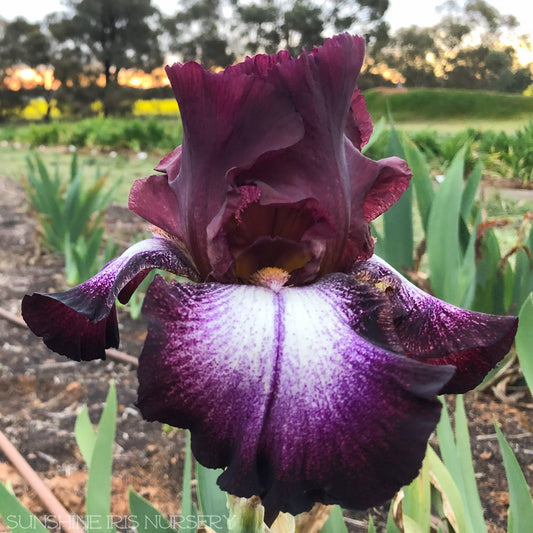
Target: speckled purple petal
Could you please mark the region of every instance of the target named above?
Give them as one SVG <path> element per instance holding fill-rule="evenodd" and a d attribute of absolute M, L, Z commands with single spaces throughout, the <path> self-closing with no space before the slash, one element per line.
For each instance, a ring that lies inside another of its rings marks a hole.
<path fill-rule="evenodd" d="M 44 341 L 49 348 L 58 353 L 76 360 L 89 360 L 97 358 L 105 359 L 105 348 L 118 347 L 119 337 L 115 307 L 115 299 L 125 303 L 150 270 L 158 268 L 192 278 L 197 276 L 184 252 L 175 242 L 160 238 L 152 238 L 138 243 L 128 249 L 119 257 L 109 263 L 97 275 L 80 285 L 68 291 L 54 294 L 35 293 L 24 297 L 22 304 L 22 315 L 31 330 Z"/>
<path fill-rule="evenodd" d="M 380 315 L 386 326 L 382 327 L 381 343 L 389 349 L 406 355 L 411 358 L 434 365 L 454 365 L 457 369 L 453 377 L 440 392 L 445 393 L 463 393 L 476 387 L 491 369 L 508 353 L 515 337 L 518 319 L 512 316 L 499 316 L 463 310 L 427 294 L 409 282 L 383 260 L 375 256 L 371 260 L 358 262 L 354 265 L 353 274 L 359 281 L 373 285 L 388 299 L 389 305 Z"/>
<path fill-rule="evenodd" d="M 157 277 L 148 292 L 143 311 L 149 322 L 148 336 L 139 363 L 139 406 L 144 417 L 191 429 L 193 451 L 199 461 L 209 467 L 225 467 L 218 484 L 226 491 L 241 496 L 259 495 L 268 511 L 287 511 L 295 514 L 309 509 L 314 502 L 337 503 L 349 508 L 364 508 L 385 501 L 416 475 L 425 452 L 426 443 L 439 418 L 440 406 L 435 396 L 452 375 L 454 369 L 423 364 L 389 352 L 367 340 L 372 328 L 364 317 L 375 314 L 387 302 L 376 288 L 341 273 L 324 278 L 313 286 L 282 288 L 279 293 L 261 287 L 215 284 L 167 284 Z"/>

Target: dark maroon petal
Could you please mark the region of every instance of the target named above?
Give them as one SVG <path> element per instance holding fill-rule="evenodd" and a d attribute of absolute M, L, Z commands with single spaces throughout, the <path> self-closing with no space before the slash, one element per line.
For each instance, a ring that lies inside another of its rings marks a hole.
<path fill-rule="evenodd" d="M 129 209 L 134 212 L 158 228 L 163 230 L 170 235 L 174 236 L 182 242 L 185 240 L 185 229 L 183 226 L 178 207 L 178 201 L 173 191 L 168 184 L 168 177 L 165 175 L 153 175 L 146 178 L 139 179 L 135 181 L 130 191 L 129 200 Z"/>
<path fill-rule="evenodd" d="M 347 119 L 346 130 L 346 135 L 355 147 L 359 150 L 368 142 L 372 133 L 373 129 L 371 118 L 366 108 L 366 104 L 363 96 L 357 87 L 352 96 L 350 108 L 350 112 Z"/>
<path fill-rule="evenodd" d="M 257 76 L 263 79 L 268 79 L 276 65 L 292 60 L 289 51 L 283 50 L 277 53 L 269 55 L 261 54 L 251 57 L 246 57 L 244 61 L 235 65 L 229 66 L 226 70 L 226 74 L 234 76 L 239 76 L 243 74 Z"/>
<path fill-rule="evenodd" d="M 307 283 L 322 274 L 349 268 L 359 253 L 359 236 L 350 248 L 354 253 L 342 264 L 338 263 L 346 248 L 351 216 L 358 218 L 369 236 L 368 228 L 360 204 L 355 212 L 351 207 L 351 191 L 352 171 L 347 167 L 344 145 L 349 142 L 345 136 L 348 116 L 356 82 L 364 56 L 364 39 L 344 34 L 325 41 L 324 45 L 302 54 L 297 60 L 269 61 L 268 66 L 261 71 L 282 92 L 290 94 L 297 112 L 302 116 L 305 134 L 299 142 L 279 151 L 264 154 L 249 168 L 236 168 L 230 173 L 231 183 L 238 189 L 249 185 L 260 189 L 260 206 L 269 206 L 265 213 L 280 209 L 284 206 L 291 210 L 298 205 L 314 203 L 313 214 L 314 222 L 298 239 L 315 243 L 311 247 L 322 250 L 320 258 L 312 256 L 304 276 L 296 283 Z M 218 239 L 218 249 L 222 239 L 233 240 L 226 223 L 236 208 L 229 200 L 222 208 L 229 212 L 219 214 L 211 223 L 209 232 L 212 239 Z M 286 237 L 277 234 L 274 226 L 266 229 L 264 235 Z M 310 210 L 306 208 L 293 215 L 308 218 Z M 362 172 L 359 177 L 365 184 L 368 178 Z M 225 281 L 226 277 L 215 275 L 215 279 Z M 251 62 L 248 69 L 252 73 L 255 68 Z M 232 257 L 229 250 L 224 257 Z M 219 248 L 216 257 L 221 257 Z M 235 230 L 241 232 L 241 225 Z"/>
<path fill-rule="evenodd" d="M 297 142 L 303 135 L 302 122 L 288 94 L 278 90 L 269 82 L 257 76 L 227 72 L 217 74 L 206 71 L 196 63 L 187 63 L 167 67 L 167 73 L 180 107 L 184 133 L 179 173 L 173 176 L 178 165 L 175 156 L 163 161 L 159 167 L 169 173 L 170 183 L 178 199 L 178 210 L 186 231 L 186 243 L 203 278 L 211 272 L 207 251 L 207 227 L 224 204 L 229 185 L 227 175 L 232 168 L 249 166 L 262 154 L 284 148 Z"/>
<path fill-rule="evenodd" d="M 378 174 L 370 189 L 364 199 L 363 207 L 365 219 L 369 221 L 373 220 L 382 214 L 395 204 L 408 187 L 412 176 L 412 173 L 405 161 L 397 157 L 391 157 L 377 161 Z"/>
<path fill-rule="evenodd" d="M 454 372 L 453 367 L 434 367 L 391 353 L 367 340 L 374 327 L 366 318 L 389 304 L 378 289 L 339 273 L 307 287 L 282 288 L 277 292 L 262 287 L 216 284 L 167 284 L 157 277 L 148 292 L 143 310 L 149 325 L 148 336 L 139 363 L 139 406 L 145 418 L 191 429 L 194 454 L 204 466 L 226 468 L 218 483 L 229 493 L 245 497 L 259 494 L 267 510 L 297 513 L 310 509 L 314 502 L 337 503 L 349 508 L 365 508 L 385 501 L 418 474 L 428 439 L 439 418 L 440 405 L 435 396 Z"/>
<path fill-rule="evenodd" d="M 89 360 L 97 358 L 105 359 L 105 348 L 118 347 L 119 337 L 115 305 L 117 297 L 124 304 L 151 269 L 159 268 L 195 279 L 196 274 L 185 254 L 174 242 L 159 238 L 153 238 L 138 243 L 127 250 L 119 257 L 107 264 L 102 271 L 84 283 L 68 291 L 54 294 L 35 293 L 24 297 L 22 304 L 22 315 L 31 330 L 44 341 L 49 348 L 58 353 L 76 360 Z"/>
<path fill-rule="evenodd" d="M 405 161 L 397 157 L 391 157 L 375 161 L 364 156 L 346 142 L 345 147 L 349 171 L 351 175 L 351 189 L 352 193 L 351 202 L 353 211 L 360 212 L 362 207 L 364 221 L 369 222 L 376 218 L 396 203 L 408 187 L 412 176 L 412 172 Z M 357 220 L 354 216 L 352 223 Z"/>
<path fill-rule="evenodd" d="M 497 316 L 460 309 L 425 293 L 409 282 L 382 260 L 374 256 L 371 260 L 358 262 L 354 265 L 353 274 L 359 281 L 375 286 L 388 298 L 390 307 L 388 311 L 380 315 L 383 321 L 387 321 L 388 327 L 382 327 L 382 332 L 389 331 L 389 335 L 380 339 L 381 344 L 391 350 L 403 353 L 409 357 L 433 365 L 453 365 L 458 369 L 448 384 L 442 389 L 441 393 L 463 393 L 476 387 L 491 369 L 508 353 L 515 337 L 518 321 L 517 317 L 507 316 Z"/>
<path fill-rule="evenodd" d="M 155 168 L 155 170 L 167 174 L 169 181 L 174 180 L 177 176 L 180 170 L 181 166 L 182 150 L 182 146 L 180 145 L 161 160 Z"/>
<path fill-rule="evenodd" d="M 265 267 L 279 267 L 291 274 L 290 284 L 301 284 L 314 280 L 320 270 L 322 258 L 325 252 L 324 242 L 327 238 L 335 236 L 335 229 L 318 202 L 314 199 L 303 200 L 294 204 L 283 203 L 277 204 L 269 204 L 275 197 L 265 184 L 263 190 L 258 186 L 242 186 L 228 194 L 227 201 L 224 207 L 208 228 L 209 245 L 208 252 L 213 269 L 217 272 L 218 281 L 230 282 L 236 278 L 246 280 L 257 271 Z"/>
<path fill-rule="evenodd" d="M 342 258 L 338 261 L 338 269 L 342 271 L 348 271 L 355 259 L 365 260 L 370 258 L 373 254 L 374 244 L 368 223 L 384 212 L 396 202 L 408 187 L 412 174 L 406 162 L 396 157 L 387 158 L 377 161 L 367 158 L 346 141 L 345 145 L 347 165 L 351 176 L 351 209 L 352 215 L 350 221 L 349 235 L 344 249 Z"/>

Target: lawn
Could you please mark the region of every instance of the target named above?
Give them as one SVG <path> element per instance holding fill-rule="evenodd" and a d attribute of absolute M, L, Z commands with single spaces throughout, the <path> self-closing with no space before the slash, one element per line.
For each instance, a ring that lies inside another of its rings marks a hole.
<path fill-rule="evenodd" d="M 492 130 L 495 131 L 501 131 L 510 134 L 530 123 L 533 119 L 533 113 L 530 115 L 525 115 L 516 118 L 502 119 L 481 119 L 477 118 L 473 119 L 463 119 L 455 117 L 448 119 L 437 118 L 433 119 L 403 120 L 397 120 L 396 124 L 399 129 L 409 134 L 417 133 L 421 131 L 434 132 L 438 134 L 445 134 L 454 135 L 468 128 L 484 131 Z"/>

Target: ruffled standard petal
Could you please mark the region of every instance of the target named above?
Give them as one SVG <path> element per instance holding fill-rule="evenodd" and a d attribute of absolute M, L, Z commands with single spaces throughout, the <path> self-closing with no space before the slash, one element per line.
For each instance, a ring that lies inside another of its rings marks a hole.
<path fill-rule="evenodd" d="M 348 171 L 351 178 L 351 196 L 350 200 L 352 216 L 351 215 L 348 237 L 341 259 L 337 262 L 337 270 L 347 272 L 356 260 L 367 260 L 373 255 L 374 247 L 374 241 L 371 235 L 369 223 L 383 213 L 397 201 L 409 186 L 412 174 L 406 162 L 396 157 L 391 157 L 376 161 L 366 157 L 346 139 L 345 149 Z"/>
<path fill-rule="evenodd" d="M 160 163 L 159 168 L 167 172 L 170 187 L 174 190 L 178 203 L 178 213 L 185 232 L 184 241 L 203 277 L 207 276 L 211 271 L 207 250 L 206 228 L 224 204 L 229 185 L 227 178 L 228 172 L 237 167 L 248 167 L 263 154 L 285 148 L 298 142 L 303 136 L 302 121 L 287 93 L 279 90 L 270 82 L 258 76 L 235 72 L 214 73 L 206 71 L 198 64 L 192 62 L 181 65 L 177 63 L 166 70 L 180 108 L 184 134 L 181 154 L 172 154 Z"/>
<path fill-rule="evenodd" d="M 267 62 L 271 68 L 259 68 L 250 61 L 247 69 L 251 72 L 261 72 L 280 93 L 289 94 L 303 122 L 304 134 L 301 140 L 281 150 L 264 154 L 249 167 L 233 169 L 230 176 L 234 194 L 244 187 L 256 187 L 261 194 L 257 204 L 251 204 L 249 208 L 260 214 L 259 218 L 276 220 L 278 210 L 291 210 L 307 224 L 307 230 L 287 237 L 295 242 L 295 255 L 301 257 L 298 242 L 314 243 L 307 265 L 293 277 L 296 284 L 308 283 L 325 274 L 348 269 L 360 255 L 360 249 L 371 247 L 368 226 L 363 214 L 364 195 L 356 205 L 352 206 L 352 179 L 357 170 L 349 168 L 345 151 L 345 143 L 355 149 L 345 134 L 347 130 L 358 146 L 369 135 L 369 118 L 362 103 L 356 98 L 352 101 L 364 54 L 364 39 L 345 34 L 326 40 L 322 46 L 303 52 L 297 59 Z M 212 264 L 222 256 L 230 259 L 231 253 L 221 254 L 221 247 L 227 239 L 226 247 L 231 251 L 233 234 L 242 234 L 241 225 L 225 223 L 235 211 L 232 202 L 228 201 L 209 227 L 211 252 L 215 251 L 212 240 L 216 240 L 216 254 L 210 254 Z M 352 217 L 364 225 L 363 239 L 354 234 L 351 244 L 347 246 Z M 376 179 L 363 167 L 356 177 L 363 183 Z M 266 236 L 277 236 L 274 226 L 267 228 Z M 347 248 L 352 252 L 351 256 L 341 261 Z M 214 276 L 218 281 L 227 282 L 227 276 Z M 253 242 L 247 242 L 246 248 L 253 249 Z M 227 259 L 222 263 L 227 273 Z M 312 209 L 299 207 L 313 205 Z"/>
<path fill-rule="evenodd" d="M 347 275 L 331 275 L 312 286 L 281 289 L 278 293 L 263 287 L 211 284 L 167 284 L 158 277 L 149 289 L 143 310 L 149 325 L 148 337 L 139 362 L 139 406 L 144 417 L 191 429 L 194 456 L 205 466 L 226 468 L 218 483 L 229 493 L 245 497 L 259 495 L 268 511 L 285 511 L 295 514 L 309 509 L 314 502 L 337 503 L 350 508 L 366 508 L 390 498 L 403 485 L 416 476 L 425 452 L 427 439 L 438 421 L 441 406 L 434 396 L 452 376 L 454 368 L 429 366 L 392 353 L 368 341 L 369 328 L 363 317 L 387 304 L 380 291 Z"/>
<path fill-rule="evenodd" d="M 357 150 L 361 150 L 362 147 L 367 144 L 373 131 L 373 127 L 370 115 L 367 110 L 365 99 L 357 87 L 352 96 L 349 115 L 348 115 L 345 133 L 348 138 Z"/>
<path fill-rule="evenodd" d="M 22 304 L 22 315 L 31 330 L 38 336 L 42 337 L 45 344 L 52 350 L 75 360 L 105 359 L 105 348 L 118 347 L 119 337 L 115 305 L 117 297 L 122 304 L 127 302 L 136 288 L 152 269 L 158 268 L 194 279 L 198 277 L 185 253 L 175 242 L 160 238 L 152 238 L 140 242 L 129 248 L 119 257 L 109 263 L 97 275 L 80 285 L 68 291 L 54 294 L 35 293 L 24 297 Z"/>
<path fill-rule="evenodd" d="M 390 326 L 381 328 L 384 335 L 380 342 L 389 349 L 401 353 L 411 358 L 433 365 L 453 365 L 457 369 L 453 377 L 439 393 L 463 393 L 476 387 L 491 369 L 509 352 L 515 336 L 518 323 L 517 317 L 509 316 L 499 316 L 463 310 L 427 294 L 408 281 L 382 259 L 375 256 L 371 260 L 358 262 L 353 267 L 352 275 L 361 282 L 371 284 L 382 292 L 389 302 L 389 308 L 381 313 L 381 318 Z"/>

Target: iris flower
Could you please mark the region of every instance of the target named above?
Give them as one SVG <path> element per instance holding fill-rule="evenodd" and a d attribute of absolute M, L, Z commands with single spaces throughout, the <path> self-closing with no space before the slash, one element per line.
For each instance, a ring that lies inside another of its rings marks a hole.
<path fill-rule="evenodd" d="M 395 157 L 374 161 L 360 153 L 373 128 L 356 83 L 364 57 L 364 40 L 344 33 L 293 59 L 286 52 L 249 58 L 216 74 L 192 62 L 168 66 L 167 73 L 181 110 L 183 143 L 159 163 L 156 174 L 134 182 L 129 199 L 129 208 L 150 223 L 154 237 L 135 244 L 88 281 L 63 293 L 25 296 L 22 306 L 24 319 L 52 350 L 76 360 L 105 359 L 105 349 L 119 345 L 115 299 L 125 303 L 148 272 L 156 267 L 190 279 L 193 283 L 156 277 L 146 295 L 143 311 L 148 323 L 147 338 L 139 360 L 138 405 L 145 419 L 190 429 L 194 456 L 206 467 L 225 469 L 217 481 L 222 489 L 240 497 L 260 496 L 268 514 L 284 511 L 296 514 L 309 509 L 316 501 L 360 510 L 384 502 L 417 474 L 440 412 L 439 393 L 462 393 L 475 387 L 509 350 L 516 331 L 517 319 L 464 311 L 422 292 L 374 254 L 369 223 L 397 201 L 408 185 L 412 174 L 404 161 Z"/>

